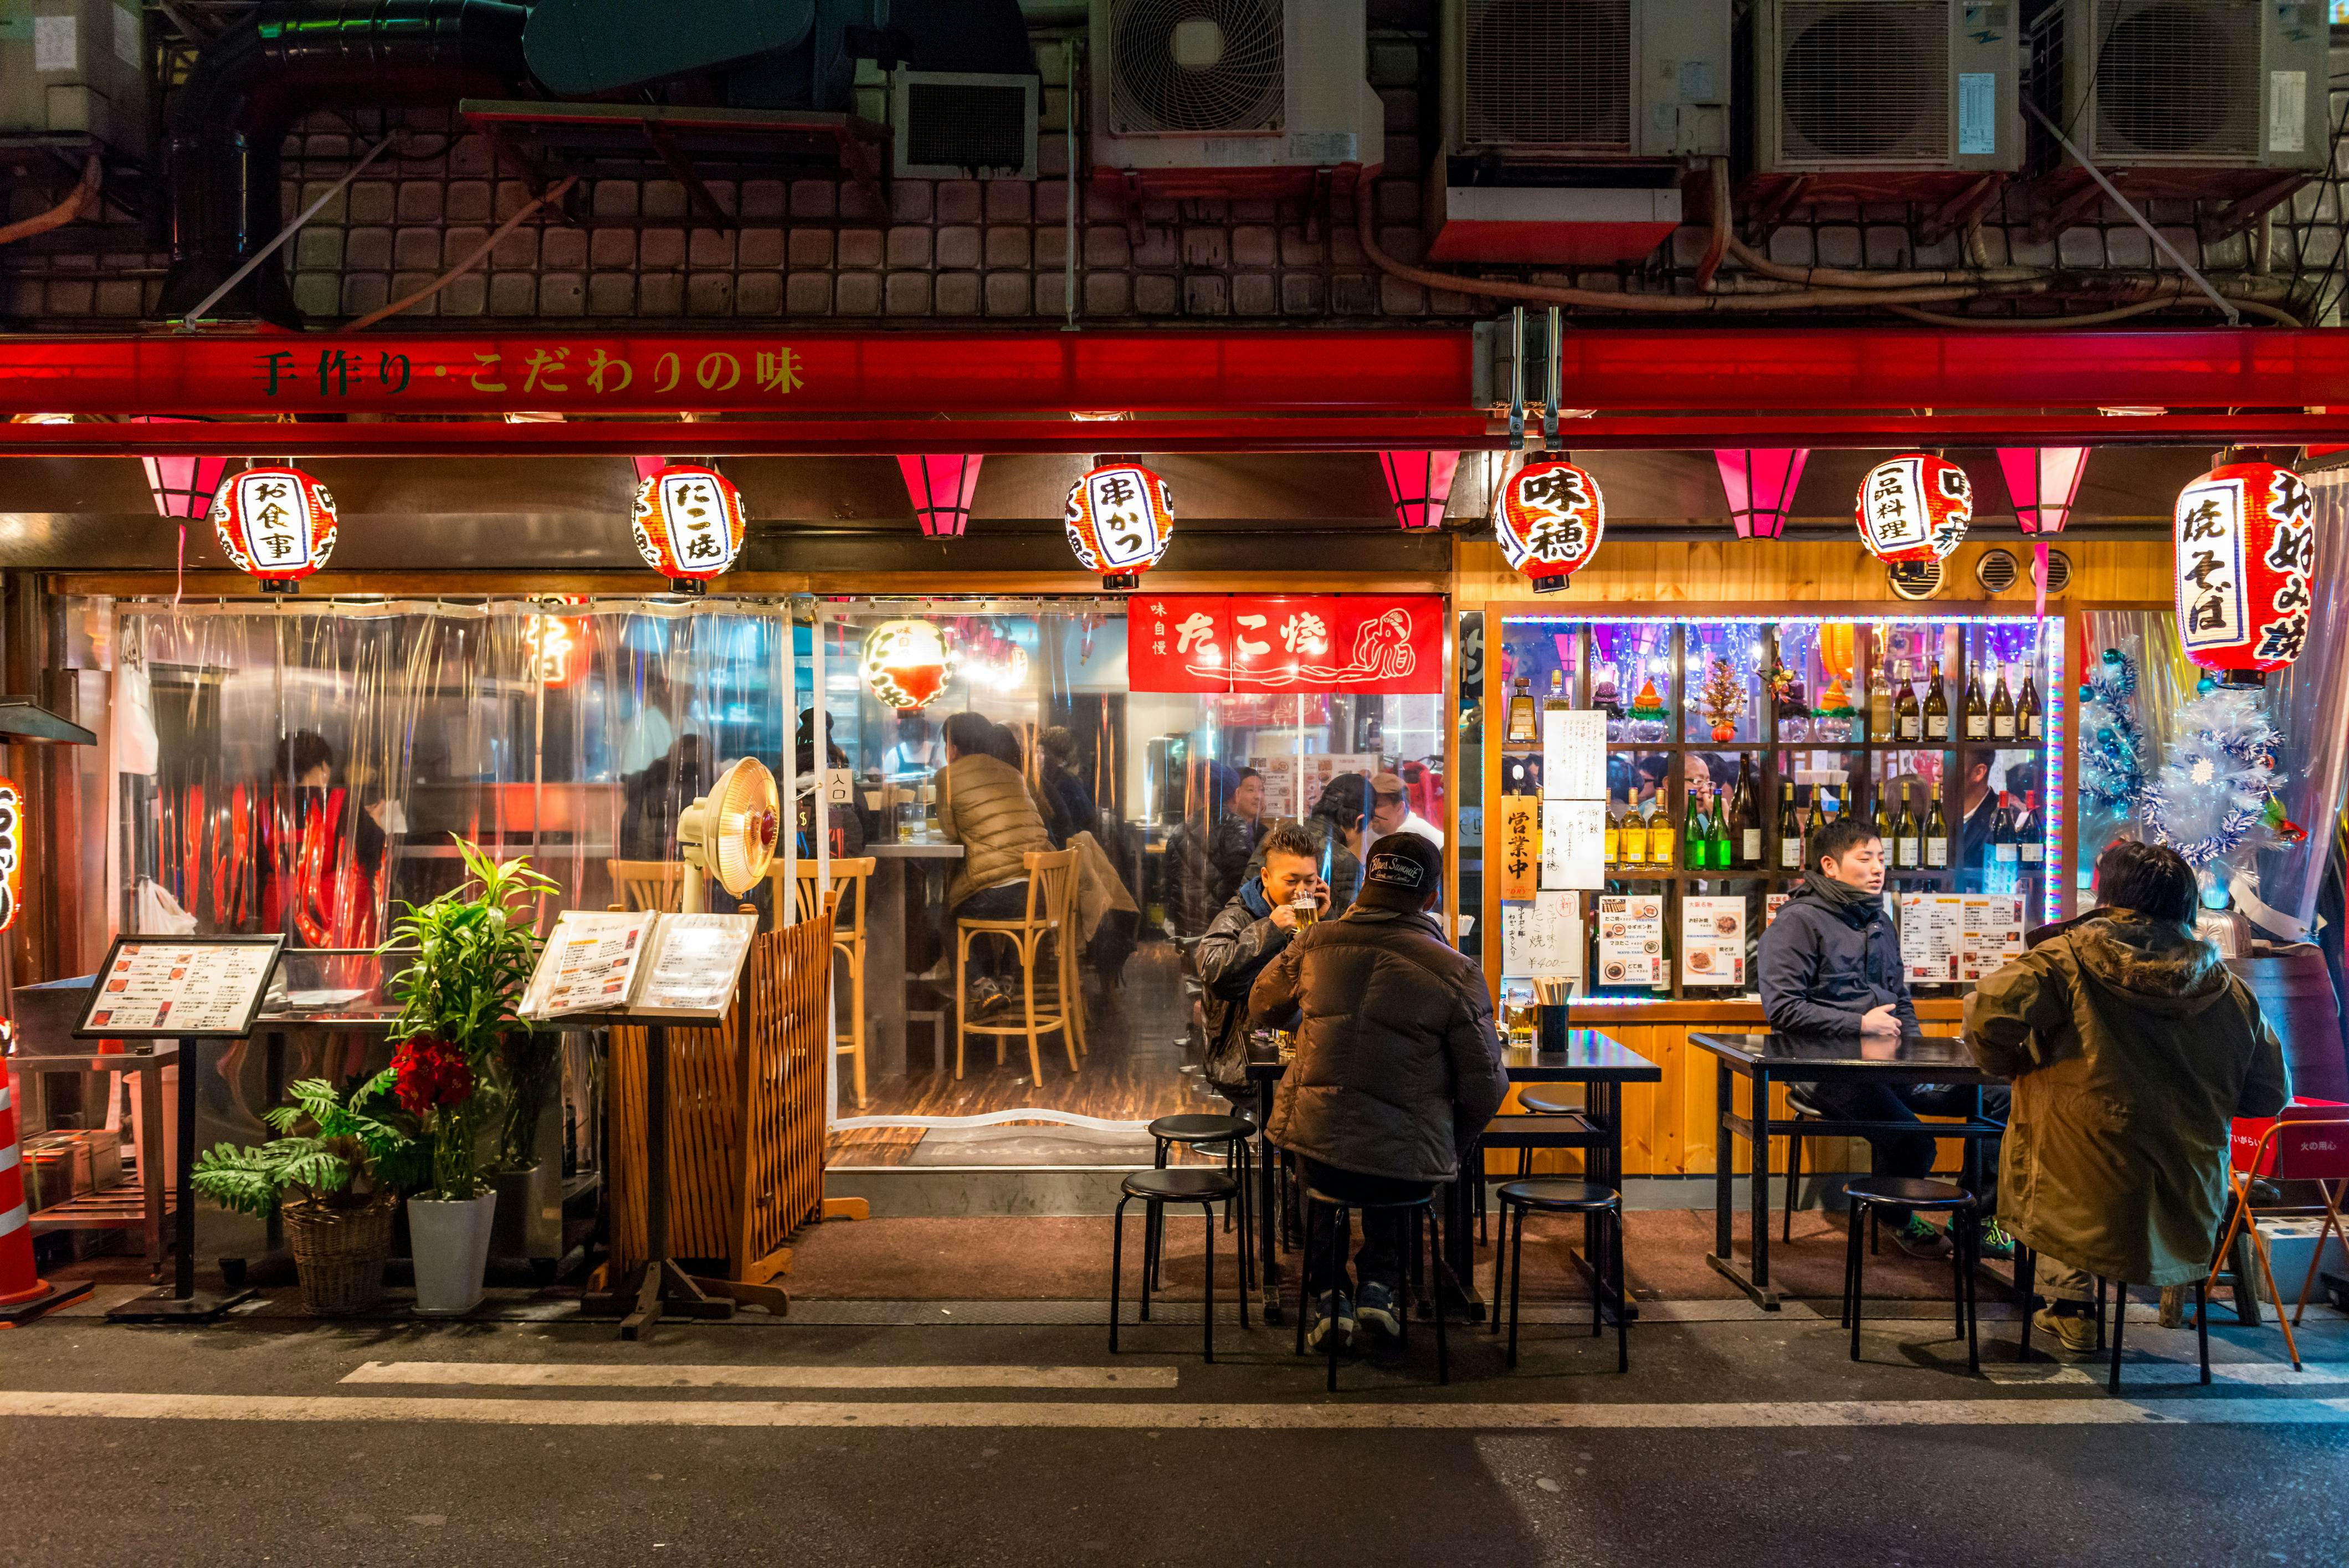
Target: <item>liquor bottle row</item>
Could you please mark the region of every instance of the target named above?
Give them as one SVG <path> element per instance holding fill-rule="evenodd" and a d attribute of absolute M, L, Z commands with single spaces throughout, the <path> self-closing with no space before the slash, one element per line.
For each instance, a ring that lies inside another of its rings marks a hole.
<path fill-rule="evenodd" d="M 1629 873 L 1652 869 L 1802 871 L 1810 864 L 1809 847 L 1818 835 L 1849 810 L 1835 792 L 1818 789 L 1807 812 L 1797 809 L 1795 784 L 1784 781 L 1770 838 L 1775 850 L 1775 863 L 1764 865 L 1764 826 L 1756 806 L 1749 762 L 1743 760 L 1734 789 L 1692 804 L 1678 823 L 1661 794 L 1644 802 L 1608 803 L 1604 852 L 1608 867 Z M 1889 813 L 1883 790 L 1878 791 L 1868 825 L 1881 842 L 1891 872 L 1948 870 L 1953 850 L 1951 828 L 1939 794 L 1930 794 L 1920 814 L 1908 782 L 1900 784 L 1897 813 Z M 1983 837 L 1989 859 L 2026 868 L 2042 861 L 2043 834 L 2036 791 L 2027 792 L 2019 808 L 2012 793 L 2001 791 Z"/>
<path fill-rule="evenodd" d="M 1951 741 L 1953 713 L 1939 659 L 1930 661 L 1920 699 L 1913 665 L 1904 661 L 1889 673 L 1880 665 L 1866 697 L 1866 734 L 1880 742 L 1936 743 Z M 2044 705 L 2030 668 L 1999 665 L 1994 685 L 1986 696 L 1979 667 L 1968 677 L 1956 715 L 1966 741 L 2037 741 L 2044 738 Z M 1539 711 L 1568 709 L 1561 671 L 1551 671 L 1549 698 L 1537 708 L 1526 676 L 1516 676 L 1508 703 L 1505 744 L 1530 744 L 1540 741 Z M 1650 686 L 1642 691 L 1641 702 L 1661 707 Z"/>

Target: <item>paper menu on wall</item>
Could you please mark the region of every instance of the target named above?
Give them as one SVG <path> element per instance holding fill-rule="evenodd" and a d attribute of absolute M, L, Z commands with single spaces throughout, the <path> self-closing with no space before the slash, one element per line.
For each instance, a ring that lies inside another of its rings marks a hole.
<path fill-rule="evenodd" d="M 1765 908 L 1764 929 L 1768 929 L 1792 895 L 1785 893 L 1772 893 L 1765 896 Z"/>
<path fill-rule="evenodd" d="M 1692 986 L 1743 987 L 1745 980 L 1745 945 L 1746 911 L 1744 897 L 1690 897 L 1682 898 L 1683 932 L 1681 959 L 1683 981 Z"/>
<path fill-rule="evenodd" d="M 1528 902 L 1503 905 L 1503 974 L 1513 977 L 1580 979 L 1583 974 L 1584 939 L 1578 896 L 1571 891 L 1544 892 Z"/>
<path fill-rule="evenodd" d="M 519 1010 L 526 1018 L 549 1019 L 599 1011 L 716 1022 L 730 1008 L 758 917 L 736 913 L 696 914 L 569 910 L 558 916 Z"/>
<path fill-rule="evenodd" d="M 1599 800 L 1545 800 L 1541 804 L 1542 825 L 1540 885 L 1543 890 L 1599 890 L 1605 882 L 1605 803 Z"/>
<path fill-rule="evenodd" d="M 1601 896 L 1599 902 L 1598 982 L 1607 986 L 1658 984 L 1663 978 L 1663 898 L 1659 896 Z"/>
<path fill-rule="evenodd" d="M 1550 800 L 1604 800 L 1607 795 L 1605 712 L 1599 709 L 1545 711 L 1542 720 L 1542 794 Z"/>
<path fill-rule="evenodd" d="M 92 991 L 76 1035 L 233 1038 L 248 1034 L 284 943 L 276 937 L 179 940 L 134 937 L 118 939 Z"/>
<path fill-rule="evenodd" d="M 1981 981 L 2024 951 L 2024 914 L 2023 898 L 2011 895 L 1965 895 L 1960 977 L 1968 981 Z"/>
<path fill-rule="evenodd" d="M 1965 898 L 1955 894 L 1904 894 L 1899 897 L 1901 960 L 1905 976 L 1910 983 L 1951 983 L 1961 978 Z"/>

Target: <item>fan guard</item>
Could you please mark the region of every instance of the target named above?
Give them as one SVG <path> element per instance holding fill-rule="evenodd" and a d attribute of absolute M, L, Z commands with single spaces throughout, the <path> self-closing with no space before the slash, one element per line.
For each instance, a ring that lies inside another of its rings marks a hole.
<path fill-rule="evenodd" d="M 1112 130 L 1116 133 L 1193 133 L 1276 130 L 1281 127 L 1284 100 L 1284 22 L 1280 0 L 1125 0 L 1112 10 L 1110 37 Z"/>

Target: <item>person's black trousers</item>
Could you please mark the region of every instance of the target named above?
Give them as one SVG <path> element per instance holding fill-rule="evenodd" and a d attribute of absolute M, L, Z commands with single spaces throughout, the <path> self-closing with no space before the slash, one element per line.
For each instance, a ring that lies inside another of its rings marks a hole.
<path fill-rule="evenodd" d="M 1023 918 L 1027 910 L 1028 881 L 1024 878 L 977 891 L 945 913 L 940 936 L 950 959 L 957 940 L 957 922 L 961 919 L 1016 919 Z M 1010 943 L 1001 936 L 977 936 L 972 941 L 968 964 L 972 979 L 1013 980 L 1021 972 Z"/>
<path fill-rule="evenodd" d="M 1401 1293 L 1409 1247 L 1411 1213 L 1407 1210 L 1361 1210 L 1361 1244 L 1355 1257 L 1355 1278 L 1361 1283 L 1381 1282 Z M 1301 1160 L 1306 1185 L 1335 1199 L 1358 1203 L 1392 1203 L 1416 1200 L 1431 1194 L 1433 1183 L 1366 1175 L 1337 1168 L 1308 1158 Z M 1347 1279 L 1330 1280 L 1331 1239 L 1328 1227 L 1335 1217 L 1328 1208 L 1310 1206 L 1306 1251 L 1308 1289 L 1316 1294 L 1333 1289 L 1353 1290 Z"/>
<path fill-rule="evenodd" d="M 1972 1110 L 1972 1088 L 1961 1085 L 1892 1085 L 1852 1080 L 1826 1080 L 1809 1084 L 1804 1096 L 1832 1118 L 1863 1121 L 1903 1121 L 1922 1126 L 1918 1114 L 1964 1116 Z M 1924 1178 L 1930 1175 L 1936 1159 L 1937 1139 L 1929 1130 L 1915 1134 L 1884 1133 L 1866 1135 L 1872 1150 L 1871 1173 L 1878 1176 Z M 1985 1213 L 1994 1210 L 2002 1141 L 1996 1138 L 1985 1140 L 1980 1155 L 1982 1190 L 1976 1194 Z M 2010 1090 L 1992 1085 L 1982 1089 L 1983 1118 L 2002 1124 L 2008 1119 Z M 1896 1225 L 1907 1222 L 1909 1211 L 1885 1207 L 1883 1219 Z"/>

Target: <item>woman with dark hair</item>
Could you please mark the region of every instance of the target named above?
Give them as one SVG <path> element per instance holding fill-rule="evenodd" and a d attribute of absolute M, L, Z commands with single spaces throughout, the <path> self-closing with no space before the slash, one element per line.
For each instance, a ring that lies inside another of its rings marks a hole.
<path fill-rule="evenodd" d="M 377 944 L 387 836 L 381 824 L 388 804 L 378 797 L 354 810 L 350 789 L 334 783 L 336 758 L 331 745 L 317 732 L 305 730 L 286 737 L 278 749 L 274 784 L 261 824 L 259 879 L 264 929 L 285 933 L 293 947 L 367 949 Z"/>
<path fill-rule="evenodd" d="M 2101 907 L 2045 934 L 2030 950 L 1983 981 L 1965 1002 L 1965 1039 L 1982 1066 L 2014 1082 L 2000 1179 L 1999 1217 L 2017 1241 L 2038 1250 L 2038 1291 L 2050 1303 L 2033 1321 L 2069 1353 L 2092 1352 L 2097 1334 L 2089 1301 L 2094 1277 L 2125 1284 L 2180 1285 L 2203 1276 L 2215 1246 L 2224 1202 L 2231 1118 L 2273 1116 L 2291 1096 L 2282 1044 L 2251 992 L 2194 929 L 2198 878 L 2172 847 L 2122 839 L 2106 848 L 2096 866 Z"/>
<path fill-rule="evenodd" d="M 1047 822 L 1055 844 L 1064 846 L 1071 836 L 1079 832 L 1095 832 L 1100 814 L 1092 791 L 1080 774 L 1078 746 L 1075 737 L 1066 727 L 1056 725 L 1041 730 L 1037 738 L 1039 791 L 1047 808 Z"/>

